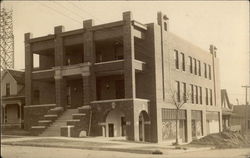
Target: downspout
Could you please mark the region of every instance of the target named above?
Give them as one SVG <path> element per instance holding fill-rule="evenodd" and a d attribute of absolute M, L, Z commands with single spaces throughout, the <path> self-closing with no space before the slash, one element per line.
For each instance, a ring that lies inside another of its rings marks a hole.
<path fill-rule="evenodd" d="M 89 125 L 88 128 L 89 126 L 88 131 L 88 136 L 90 136 L 91 127 L 92 119 L 92 109 L 90 112 L 89 123 Z"/>

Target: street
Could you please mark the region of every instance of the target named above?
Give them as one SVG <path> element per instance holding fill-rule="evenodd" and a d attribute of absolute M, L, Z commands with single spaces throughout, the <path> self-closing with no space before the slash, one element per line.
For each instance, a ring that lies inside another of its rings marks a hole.
<path fill-rule="evenodd" d="M 98 158 L 102 157 L 103 158 L 127 158 L 131 157 L 132 158 L 153 158 L 158 157 L 162 158 L 175 157 L 190 157 L 195 158 L 193 157 L 202 158 L 200 157 L 209 158 L 248 158 L 250 155 L 250 149 L 233 149 L 215 150 L 211 150 L 199 151 L 191 152 L 193 151 L 182 153 L 174 153 L 163 155 L 138 154 L 121 152 L 100 151 L 90 150 L 75 149 L 63 148 L 55 148 L 39 147 L 19 146 L 15 146 L 3 145 L 2 148 L 2 154 L 1 154 L 3 158 L 35 158 L 33 157 L 40 158 L 60 158 L 64 157 L 79 158 Z"/>

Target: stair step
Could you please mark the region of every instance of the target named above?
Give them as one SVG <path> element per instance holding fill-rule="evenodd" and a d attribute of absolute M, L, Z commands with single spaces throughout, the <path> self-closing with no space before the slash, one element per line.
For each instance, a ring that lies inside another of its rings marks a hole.
<path fill-rule="evenodd" d="M 73 114 L 77 114 L 75 116 L 81 117 L 85 115 L 86 114 L 78 114 L 77 115 L 78 109 L 68 109 L 65 111 L 59 116 L 55 114 L 50 114 L 44 115 L 45 119 L 46 120 L 47 120 L 51 119 L 53 123 L 51 124 L 50 125 L 44 132 L 39 135 L 42 136 L 60 136 L 61 128 L 62 127 L 67 127 L 68 121 L 71 123 L 70 128 L 74 127 L 74 124 L 76 124 L 81 120 L 79 119 L 72 119 Z M 52 111 L 55 110 L 54 108 Z"/>
<path fill-rule="evenodd" d="M 68 120 L 68 122 L 79 122 L 81 120 L 79 119 L 71 119 L 73 120 Z"/>
<path fill-rule="evenodd" d="M 80 119 L 85 116 L 87 115 L 84 113 L 78 113 L 76 114 L 72 114 L 73 119 Z"/>
<path fill-rule="evenodd" d="M 49 115 L 44 115 L 44 117 L 57 117 L 59 115 L 51 114 L 47 114 Z"/>
<path fill-rule="evenodd" d="M 67 121 L 67 125 L 71 126 L 70 125 L 76 126 L 80 121 L 80 119 L 77 119 L 73 120 L 69 120 Z"/>
<path fill-rule="evenodd" d="M 51 123 L 53 121 L 49 120 L 41 120 L 37 122 L 41 123 Z"/>
<path fill-rule="evenodd" d="M 30 128 L 35 129 L 45 129 L 47 127 L 45 126 L 33 126 Z"/>

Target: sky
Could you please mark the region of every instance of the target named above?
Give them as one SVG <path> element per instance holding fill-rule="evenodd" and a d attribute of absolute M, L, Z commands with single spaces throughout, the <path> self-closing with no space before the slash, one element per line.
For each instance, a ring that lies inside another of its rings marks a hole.
<path fill-rule="evenodd" d="M 142 23 L 149 23 L 156 22 L 157 11 L 161 11 L 167 15 L 169 19 L 169 30 L 181 37 L 205 50 L 209 51 L 209 45 L 212 44 L 218 48 L 217 55 L 220 61 L 220 83 L 221 89 L 227 89 L 230 102 L 237 105 L 236 99 L 238 99 L 240 104 L 245 104 L 245 90 L 240 86 L 250 84 L 249 77 L 250 68 L 249 61 L 249 2 L 247 1 L 158 1 L 85 1 L 3 1 L 1 6 L 9 9 L 13 9 L 13 17 L 15 48 L 15 69 L 24 69 L 24 34 L 28 32 L 32 33 L 34 37 L 44 36 L 53 33 L 54 26 L 63 25 L 66 31 L 82 28 L 82 21 L 88 19 L 94 19 L 96 25 L 121 20 L 123 11 L 132 11 L 134 19 Z M 250 101 L 250 89 L 248 95 Z"/>

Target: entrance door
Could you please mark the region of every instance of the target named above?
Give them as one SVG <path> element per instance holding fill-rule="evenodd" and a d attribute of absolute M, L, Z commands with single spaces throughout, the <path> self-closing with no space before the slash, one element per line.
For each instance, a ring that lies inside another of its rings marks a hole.
<path fill-rule="evenodd" d="M 140 141 L 144 141 L 144 121 L 142 113 L 139 117 L 139 139 Z"/>
<path fill-rule="evenodd" d="M 125 118 L 123 115 L 121 118 L 121 129 L 122 127 L 121 132 L 121 136 L 126 136 L 126 123 Z"/>
<path fill-rule="evenodd" d="M 108 124 L 109 137 L 114 137 L 114 124 Z"/>
<path fill-rule="evenodd" d="M 12 105 L 7 105 L 6 108 L 7 122 L 7 123 L 14 124 L 19 122 L 19 108 L 17 104 L 10 104 Z"/>

